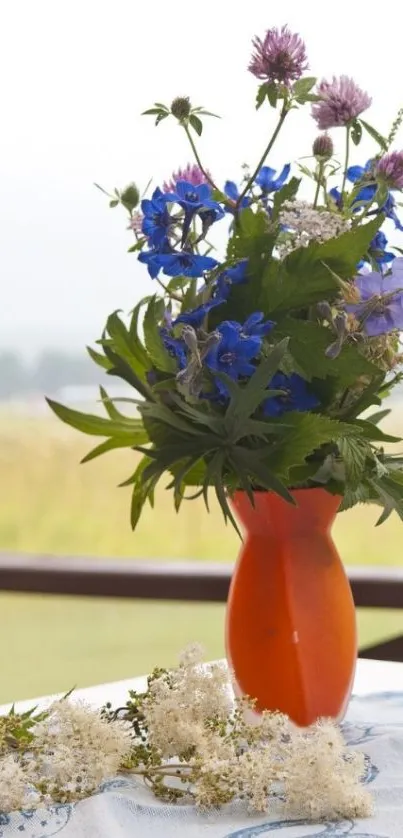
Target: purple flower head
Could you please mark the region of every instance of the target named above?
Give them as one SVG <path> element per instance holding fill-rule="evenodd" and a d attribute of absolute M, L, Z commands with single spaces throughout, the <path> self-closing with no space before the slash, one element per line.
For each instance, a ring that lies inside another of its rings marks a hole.
<path fill-rule="evenodd" d="M 319 85 L 316 92 L 322 99 L 312 106 L 312 116 L 316 121 L 319 129 L 326 130 L 333 127 L 346 126 L 370 106 L 372 100 L 370 96 L 358 86 L 352 78 L 344 75 L 337 78 L 333 77 L 331 83 L 323 79 Z"/>
<path fill-rule="evenodd" d="M 403 330 L 403 258 L 396 258 L 393 263 L 391 273 L 385 277 L 381 273 L 374 272 L 361 275 L 356 277 L 354 284 L 360 298 L 360 302 L 346 305 L 346 311 L 353 314 L 362 324 L 363 330 L 369 337 L 373 337 L 388 333 L 395 330 Z"/>
<path fill-rule="evenodd" d="M 261 189 L 264 194 L 268 194 L 279 190 L 284 184 L 288 177 L 291 168 L 290 164 L 286 164 L 276 179 L 276 171 L 270 167 L 264 166 L 261 168 L 256 178 L 255 182 Z"/>
<path fill-rule="evenodd" d="M 376 163 L 375 174 L 378 180 L 382 180 L 390 189 L 403 189 L 403 151 L 396 151 L 386 154 Z"/>
<path fill-rule="evenodd" d="M 291 33 L 286 25 L 280 29 L 274 28 L 268 30 L 263 40 L 257 37 L 253 39 L 254 52 L 248 68 L 250 72 L 258 78 L 264 81 L 283 84 L 289 87 L 293 81 L 299 79 L 308 66 L 305 44 L 298 34 Z"/>
<path fill-rule="evenodd" d="M 292 411 L 308 411 L 313 409 L 319 405 L 318 399 L 310 390 L 305 380 L 297 374 L 293 372 L 289 377 L 279 371 L 272 378 L 269 385 L 269 390 L 279 390 L 283 391 L 283 395 L 275 396 L 268 399 L 264 402 L 263 409 L 265 416 L 279 416 L 285 412 Z"/>
<path fill-rule="evenodd" d="M 163 192 L 175 192 L 177 183 L 180 181 L 185 181 L 196 186 L 200 185 L 204 183 L 208 183 L 208 180 L 200 168 L 197 164 L 189 164 L 183 169 L 179 169 L 172 174 L 170 181 L 163 182 Z"/>
<path fill-rule="evenodd" d="M 134 211 L 130 219 L 129 224 L 127 229 L 133 230 L 135 234 L 139 234 L 142 232 L 143 214 L 139 211 Z"/>

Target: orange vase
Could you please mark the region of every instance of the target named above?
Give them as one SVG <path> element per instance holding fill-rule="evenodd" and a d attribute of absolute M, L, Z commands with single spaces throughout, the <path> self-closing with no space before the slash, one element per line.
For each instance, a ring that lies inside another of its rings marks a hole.
<path fill-rule="evenodd" d="M 279 710 L 285 713 L 299 726 L 307 726 L 322 716 L 340 720 L 345 713 L 352 688 L 357 652 L 355 609 L 349 582 L 331 537 L 330 530 L 341 500 L 320 488 L 294 490 L 296 507 L 270 492 L 255 492 L 255 508 L 243 491 L 235 493 L 232 503 L 246 531 L 246 536 L 231 583 L 227 610 L 226 641 L 228 661 L 233 670 L 238 692 L 256 699 L 256 710 Z"/>

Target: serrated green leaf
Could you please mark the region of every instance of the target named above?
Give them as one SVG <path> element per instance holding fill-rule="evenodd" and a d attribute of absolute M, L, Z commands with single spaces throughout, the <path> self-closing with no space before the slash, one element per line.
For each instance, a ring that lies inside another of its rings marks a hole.
<path fill-rule="evenodd" d="M 281 479 L 288 480 L 290 469 L 304 463 L 306 458 L 323 445 L 335 442 L 341 437 L 353 435 L 359 436 L 360 431 L 354 427 L 319 414 L 291 412 L 287 414 L 286 421 L 293 426 L 286 430 L 273 451 L 267 456 L 266 465 Z"/>
<path fill-rule="evenodd" d="M 339 294 L 340 286 L 335 276 L 345 280 L 355 276 L 357 264 L 366 252 L 372 239 L 383 222 L 383 218 L 378 217 L 369 223 L 348 231 L 323 243 L 313 242 L 305 248 L 299 248 L 291 253 L 281 262 L 271 261 L 261 280 L 261 292 L 257 307 L 268 313 L 307 307 L 324 299 L 330 300 Z"/>
<path fill-rule="evenodd" d="M 304 77 L 297 80 L 293 85 L 292 89 L 294 94 L 299 97 L 303 97 L 310 92 L 316 83 L 317 80 L 316 77 Z"/>
<path fill-rule="evenodd" d="M 372 126 L 364 120 L 360 118 L 360 122 L 362 126 L 381 148 L 384 152 L 388 152 L 388 147 L 387 140 Z"/>
<path fill-rule="evenodd" d="M 355 382 L 358 377 L 364 375 L 373 377 L 379 375 L 379 369 L 358 352 L 357 348 L 346 343 L 337 358 L 329 359 L 325 353 L 333 338 L 333 334 L 329 329 L 314 322 L 288 317 L 279 320 L 273 331 L 273 335 L 282 337 L 289 336 L 289 351 L 297 366 L 298 370 L 308 380 L 330 376 L 338 378 L 346 386 Z"/>
<path fill-rule="evenodd" d="M 263 458 L 264 454 L 258 451 L 237 447 L 232 450 L 231 455 L 235 463 L 239 462 L 251 478 L 255 486 L 274 492 L 289 502 L 294 504 L 295 502 L 287 488 L 264 460 Z"/>
<path fill-rule="evenodd" d="M 337 445 L 345 467 L 346 481 L 348 487 L 356 489 L 360 483 L 365 472 L 367 456 L 371 456 L 371 449 L 366 441 L 349 436 L 351 437 L 342 437 L 338 439 Z"/>
<path fill-rule="evenodd" d="M 161 371 L 173 373 L 176 372 L 176 365 L 174 359 L 169 355 L 164 346 L 160 333 L 160 324 L 162 321 L 165 308 L 164 300 L 154 295 L 150 300 L 143 321 L 143 327 L 145 344 L 147 352 L 154 366 Z"/>

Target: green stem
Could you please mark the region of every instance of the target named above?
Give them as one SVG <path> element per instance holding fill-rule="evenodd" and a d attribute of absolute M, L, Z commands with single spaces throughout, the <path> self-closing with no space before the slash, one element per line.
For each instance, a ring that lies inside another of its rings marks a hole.
<path fill-rule="evenodd" d="M 171 298 L 179 302 L 182 302 L 182 297 L 174 292 L 170 291 L 161 280 L 157 277 L 156 276 L 157 283 L 161 286 L 165 293 L 166 294 Z"/>
<path fill-rule="evenodd" d="M 272 148 L 277 138 L 286 117 L 289 111 L 288 103 L 284 102 L 276 128 L 256 168 L 251 176 L 249 177 L 243 190 L 239 196 L 236 203 L 237 208 L 239 208 L 240 204 L 254 182 L 261 168 Z"/>
<path fill-rule="evenodd" d="M 182 123 L 187 137 L 189 141 L 191 147 L 198 166 L 206 179 L 209 182 L 213 189 L 218 189 L 216 185 L 209 174 L 204 167 L 201 161 L 195 144 L 188 126 L 186 123 Z"/>
<path fill-rule="evenodd" d="M 317 184 L 316 189 L 313 206 L 314 210 L 317 206 L 317 204 L 319 197 L 320 189 L 322 184 L 323 174 L 324 165 L 323 163 L 319 163 L 318 167 L 317 178 Z"/>
<path fill-rule="evenodd" d="M 350 148 L 350 127 L 348 124 L 346 127 L 346 135 L 345 158 L 345 163 L 341 194 L 343 199 L 346 182 L 348 165 Z"/>

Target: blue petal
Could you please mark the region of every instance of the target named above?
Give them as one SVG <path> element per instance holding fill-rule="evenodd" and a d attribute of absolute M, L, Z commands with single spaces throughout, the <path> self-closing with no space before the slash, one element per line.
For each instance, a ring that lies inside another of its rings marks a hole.
<path fill-rule="evenodd" d="M 286 164 L 280 174 L 276 180 L 276 189 L 279 189 L 284 183 L 288 177 L 290 172 L 291 166 L 290 164 Z"/>
<path fill-rule="evenodd" d="M 239 191 L 237 186 L 234 182 L 230 181 L 226 181 L 225 185 L 224 186 L 224 191 L 227 196 L 232 200 L 236 201 L 238 199 L 239 195 Z"/>
<path fill-rule="evenodd" d="M 369 184 L 362 187 L 359 191 L 354 201 L 354 205 L 360 202 L 371 202 L 376 194 L 378 188 L 376 184 Z"/>
<path fill-rule="evenodd" d="M 354 183 L 360 180 L 364 176 L 366 172 L 365 168 L 361 166 L 356 165 L 354 166 L 350 166 L 347 170 L 346 174 L 347 178 L 350 182 Z"/>

